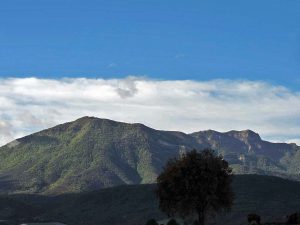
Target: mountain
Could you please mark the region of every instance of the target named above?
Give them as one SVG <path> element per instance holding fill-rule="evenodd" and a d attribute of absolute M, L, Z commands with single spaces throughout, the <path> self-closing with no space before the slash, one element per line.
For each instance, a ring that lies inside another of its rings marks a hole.
<path fill-rule="evenodd" d="M 218 149 L 218 153 L 222 154 L 226 160 L 230 163 L 236 173 L 245 174 L 244 173 L 273 175 L 292 178 L 299 179 L 300 165 L 300 147 L 295 144 L 279 143 L 273 143 L 262 140 L 258 134 L 250 130 L 238 131 L 231 131 L 223 133 L 211 130 L 206 131 L 202 131 L 190 134 L 195 138 L 198 143 L 214 149 Z"/>
<path fill-rule="evenodd" d="M 236 173 L 251 173 L 273 175 L 298 179 L 300 168 L 300 149 L 296 144 L 272 143 L 261 140 L 259 135 L 250 130 L 242 131 L 233 131 L 222 133 L 210 130 L 187 134 L 181 132 L 156 130 L 141 124 L 131 124 L 118 122 L 110 120 L 91 117 L 84 117 L 75 121 L 56 126 L 19 139 L 0 148 L 0 193 L 35 193 L 54 194 L 86 191 L 126 184 L 134 184 L 153 183 L 168 159 L 181 154 L 191 149 L 195 148 L 200 150 L 206 147 L 216 149 L 230 162 Z"/>
<path fill-rule="evenodd" d="M 85 117 L 72 122 L 64 124 L 18 139 L 15 144 L 8 144 L 0 149 L 0 185 L 1 191 L 12 190 L 19 192 L 52 192 L 56 193 L 69 192 L 77 192 L 124 184 L 153 183 L 161 168 L 170 157 L 178 155 L 182 150 L 200 147 L 192 136 L 179 132 L 156 131 L 141 124 L 129 124 L 103 119 Z"/>
<path fill-rule="evenodd" d="M 79 225 L 83 224 L 90 225 L 96 224 L 109 225 L 116 225 L 120 224 L 129 225 L 144 225 L 148 219 L 154 218 L 158 220 L 166 219 L 166 215 L 162 214 L 158 208 L 158 203 L 154 192 L 156 188 L 156 184 L 145 184 L 143 185 L 127 185 L 110 188 L 101 189 L 96 191 L 80 193 L 66 194 L 55 196 L 31 195 L 20 195 L 0 196 L 0 219 L 28 222 L 35 221 L 56 221 L 74 225 Z M 233 186 L 235 194 L 235 199 L 232 211 L 218 215 L 216 219 L 211 219 L 209 224 L 222 225 L 238 225 L 247 223 L 246 218 L 249 213 L 256 213 L 261 215 L 263 222 L 286 221 L 286 216 L 300 210 L 300 182 L 282 179 L 277 177 L 254 175 L 235 175 L 233 182 Z M 18 209 L 22 207 L 21 211 Z"/>

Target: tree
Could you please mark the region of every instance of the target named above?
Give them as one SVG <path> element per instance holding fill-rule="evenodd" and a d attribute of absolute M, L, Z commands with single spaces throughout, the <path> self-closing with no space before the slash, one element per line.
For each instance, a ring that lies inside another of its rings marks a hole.
<path fill-rule="evenodd" d="M 151 219 L 147 221 L 146 224 L 147 225 L 158 225 L 157 221 L 155 219 Z"/>
<path fill-rule="evenodd" d="M 179 225 L 175 219 L 172 219 L 168 221 L 167 225 Z"/>
<path fill-rule="evenodd" d="M 294 213 L 290 215 L 289 214 L 287 224 L 299 224 L 300 222 L 300 213 Z"/>
<path fill-rule="evenodd" d="M 248 219 L 248 223 L 251 224 L 252 222 L 259 225 L 260 224 L 260 220 L 261 220 L 260 216 L 256 214 L 248 214 L 247 219 Z"/>
<path fill-rule="evenodd" d="M 174 158 L 168 161 L 162 172 L 157 179 L 157 183 L 158 187 L 156 191 L 159 201 L 159 208 L 169 216 L 173 216 L 177 215 L 182 217 L 193 216 L 197 215 L 198 218 L 195 222 L 200 225 L 204 225 L 206 216 L 224 209 L 230 209 L 233 203 L 234 196 L 231 185 L 232 181 L 232 170 L 227 163 L 221 156 L 217 156 L 212 149 L 206 149 L 199 152 L 195 150 L 182 155 L 180 158 Z"/>

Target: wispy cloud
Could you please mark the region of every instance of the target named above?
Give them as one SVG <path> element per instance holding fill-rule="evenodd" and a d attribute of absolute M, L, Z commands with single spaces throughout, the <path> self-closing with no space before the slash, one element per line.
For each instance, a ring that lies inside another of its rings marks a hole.
<path fill-rule="evenodd" d="M 264 138 L 271 140 L 286 141 L 293 140 L 299 143 L 300 135 L 300 93 L 288 89 L 284 87 L 258 81 L 228 80 L 215 80 L 203 82 L 199 81 L 164 81 L 147 79 L 142 77 L 130 77 L 122 79 L 88 79 L 84 78 L 51 80 L 52 79 L 22 78 L 12 78 L 0 79 L 0 145 L 19 137 L 64 122 L 73 120 L 83 116 L 93 116 L 112 119 L 127 122 L 139 122 L 158 129 L 175 130 L 190 132 L 208 129 L 214 129 L 220 131 L 250 129 L 260 133 Z"/>
<path fill-rule="evenodd" d="M 111 63 L 110 63 L 106 66 L 109 68 L 113 68 L 118 66 L 118 64 L 113 62 Z"/>
<path fill-rule="evenodd" d="M 185 58 L 186 56 L 186 55 L 182 53 L 179 53 L 175 55 L 174 58 L 176 59 Z"/>

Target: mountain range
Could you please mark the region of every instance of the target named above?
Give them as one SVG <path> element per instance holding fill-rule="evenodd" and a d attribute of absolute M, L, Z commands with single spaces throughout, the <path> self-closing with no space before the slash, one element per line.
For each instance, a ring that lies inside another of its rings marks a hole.
<path fill-rule="evenodd" d="M 74 121 L 59 125 L 18 139 L 0 148 L 0 193 L 32 193 L 55 194 L 81 192 L 127 184 L 138 184 L 153 183 L 168 159 L 178 156 L 192 149 L 198 149 L 211 148 L 216 150 L 217 154 L 221 154 L 230 164 L 236 174 L 251 174 L 272 175 L 299 180 L 300 164 L 300 147 L 295 144 L 279 143 L 273 143 L 262 140 L 258 134 L 250 130 L 238 131 L 231 131 L 223 133 L 211 130 L 197 132 L 189 134 L 176 131 L 163 131 L 150 128 L 142 124 L 130 124 L 92 117 L 84 117 Z"/>

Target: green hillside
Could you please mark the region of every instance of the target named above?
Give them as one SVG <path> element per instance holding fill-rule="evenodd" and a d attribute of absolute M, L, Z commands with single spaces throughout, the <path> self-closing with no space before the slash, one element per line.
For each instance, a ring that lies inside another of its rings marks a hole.
<path fill-rule="evenodd" d="M 35 215 L 17 217 L 24 221 L 29 222 L 33 220 L 53 221 L 57 221 L 72 225 L 91 225 L 95 224 L 108 225 L 143 225 L 149 218 L 164 219 L 167 217 L 159 211 L 157 201 L 154 192 L 156 184 L 149 185 L 145 184 L 143 185 L 129 185 L 103 189 L 96 191 L 84 193 L 59 195 L 55 197 L 31 195 L 15 195 L 7 197 L 13 201 L 28 206 L 24 206 L 23 210 L 30 210 L 35 209 Z M 211 224 L 224 225 L 233 225 L 246 224 L 246 216 L 250 213 L 257 213 L 262 216 L 263 221 L 285 221 L 285 216 L 294 212 L 300 210 L 300 182 L 287 180 L 276 177 L 252 175 L 239 175 L 234 178 L 233 188 L 236 194 L 236 198 L 232 211 L 218 216 L 216 220 L 210 220 Z M 4 197 L 0 197 L 0 212 L 7 207 L 1 200 Z M 17 211 L 12 205 L 9 210 L 13 213 Z"/>
<path fill-rule="evenodd" d="M 17 140 L 18 144 L 12 146 L 10 144 L 0 148 L 0 180 L 2 191 L 27 192 L 31 193 L 42 192 L 60 193 L 67 192 L 77 192 L 125 184 L 149 183 L 154 182 L 158 173 L 168 158 L 179 154 L 181 147 L 190 149 L 194 147 L 199 149 L 199 145 L 192 138 L 185 134 L 178 132 L 171 132 L 157 131 L 140 124 L 132 124 L 120 123 L 109 120 L 85 117 L 74 122 L 63 124 L 50 129 L 39 132 Z"/>
<path fill-rule="evenodd" d="M 185 134 L 181 132 L 163 131 L 152 129 L 141 124 L 131 124 L 90 117 L 84 117 L 73 122 L 66 123 L 19 139 L 0 148 L 0 193 L 43 193 L 48 194 L 73 193 L 126 184 L 134 184 L 153 183 L 168 159 L 194 148 L 201 149 L 208 147 L 218 150 L 231 165 L 237 174 L 266 174 L 299 179 L 300 166 L 300 154 L 299 147 L 293 144 L 272 143 L 261 140 L 258 134 L 248 130 L 244 131 L 232 131 L 224 133 L 213 131 L 204 131 L 191 134 Z"/>

